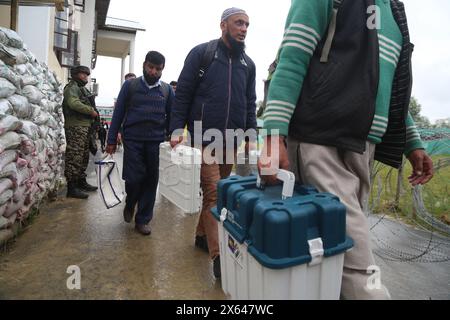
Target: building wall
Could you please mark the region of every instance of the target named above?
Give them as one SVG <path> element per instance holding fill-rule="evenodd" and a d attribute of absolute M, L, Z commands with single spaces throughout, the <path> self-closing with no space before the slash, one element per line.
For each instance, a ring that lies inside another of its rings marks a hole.
<path fill-rule="evenodd" d="M 95 1 L 85 1 L 85 11 L 81 13 L 81 17 L 80 21 L 81 25 L 79 31 L 79 44 L 80 64 L 86 66 L 91 67 L 92 54 L 93 36 L 93 31 L 95 27 Z"/>
<path fill-rule="evenodd" d="M 61 67 L 53 49 L 55 7 L 19 6 L 18 29 L 18 33 L 22 38 L 30 51 L 35 55 L 38 60 L 47 64 L 50 70 L 54 71 L 61 82 L 66 83 L 68 78 L 68 70 Z M 89 0 L 85 2 L 85 8 L 84 12 L 74 11 L 75 18 L 72 26 L 77 31 L 79 36 L 78 43 L 78 51 L 80 59 L 80 64 L 91 67 L 92 55 L 92 51 L 95 23 L 95 0 Z M 6 5 L 0 5 L 0 26 L 10 28 L 10 6 Z"/>
<path fill-rule="evenodd" d="M 53 49 L 54 41 L 54 35 L 55 11 L 53 10 L 50 15 L 50 19 L 48 33 L 48 39 L 49 37 L 48 46 L 48 52 L 49 52 L 47 64 L 50 70 L 55 72 L 59 80 L 60 81 L 65 84 L 67 81 L 67 69 L 61 67 L 55 53 Z"/>
<path fill-rule="evenodd" d="M 49 55 L 49 38 L 50 23 L 52 15 L 51 12 L 54 12 L 54 8 L 46 7 L 22 6 L 19 8 L 18 27 L 18 33 L 28 48 L 40 62 L 48 63 Z M 51 38 L 53 41 L 53 32 Z"/>
<path fill-rule="evenodd" d="M 10 6 L 2 5 L 0 5 L 0 25 L 1 27 L 10 28 Z"/>

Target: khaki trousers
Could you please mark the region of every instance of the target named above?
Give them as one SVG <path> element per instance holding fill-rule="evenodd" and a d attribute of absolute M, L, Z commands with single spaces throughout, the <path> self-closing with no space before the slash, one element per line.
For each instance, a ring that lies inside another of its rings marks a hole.
<path fill-rule="evenodd" d="M 341 297 L 345 299 L 391 299 L 388 291 L 382 284 L 374 289 L 367 285 L 371 274 L 367 272 L 369 266 L 376 265 L 370 246 L 370 237 L 367 217 L 364 213 L 367 209 L 370 186 L 370 174 L 374 157 L 375 145 L 367 142 L 366 151 L 362 154 L 343 150 L 333 147 L 299 142 L 292 138 L 288 138 L 288 152 L 291 169 L 295 174 L 297 181 L 315 186 L 321 192 L 328 192 L 336 195 L 347 208 L 346 223 L 346 233 L 354 240 L 354 247 L 349 251 L 345 253 L 341 293 Z"/>
<path fill-rule="evenodd" d="M 216 205 L 217 199 L 217 182 L 221 179 L 227 178 L 231 173 L 234 164 L 218 164 L 218 162 L 213 164 L 207 164 L 202 161 L 201 170 L 201 186 L 203 194 L 203 198 L 202 207 L 196 231 L 196 236 L 202 236 L 206 234 L 210 258 L 213 259 L 220 254 L 218 235 L 218 223 L 210 211 Z"/>

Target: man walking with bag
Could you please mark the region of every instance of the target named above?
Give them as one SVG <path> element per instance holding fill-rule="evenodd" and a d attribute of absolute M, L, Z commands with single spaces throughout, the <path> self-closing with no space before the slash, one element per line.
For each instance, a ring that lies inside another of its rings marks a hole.
<path fill-rule="evenodd" d="M 167 129 L 171 107 L 174 96 L 172 89 L 168 84 L 159 80 L 165 65 L 165 57 L 157 51 L 149 51 L 146 56 L 143 65 L 143 76 L 125 81 L 119 94 L 108 134 L 106 153 L 113 154 L 116 150 L 118 133 L 121 126 L 124 150 L 123 169 L 123 176 L 127 196 L 123 214 L 125 222 L 130 223 L 136 210 L 135 225 L 136 231 L 144 235 L 151 235 L 151 230 L 149 223 L 153 216 L 153 211 L 159 176 L 159 144 L 164 141 L 167 135 Z"/>
<path fill-rule="evenodd" d="M 371 250 L 368 222 L 365 213 L 368 203 L 371 169 L 374 159 L 397 168 L 401 165 L 404 154 L 412 164 L 413 172 L 409 179 L 413 186 L 427 182 L 433 177 L 433 165 L 431 159 L 425 152 L 416 128 L 408 111 L 412 83 L 411 64 L 412 45 L 410 41 L 403 4 L 396 0 L 335 1 L 331 0 L 293 0 L 285 27 L 285 35 L 278 54 L 277 65 L 270 83 L 266 109 L 264 115 L 264 129 L 268 130 L 259 164 L 261 171 L 276 171 L 278 164 L 283 169 L 291 168 L 300 182 L 316 186 L 320 191 L 336 194 L 347 207 L 346 226 L 347 235 L 354 239 L 354 248 L 345 254 L 342 280 L 341 297 L 345 299 L 389 299 L 390 295 L 386 287 L 380 282 L 378 286 L 369 286 L 375 263 Z M 271 150 L 272 139 L 279 139 L 279 150 Z M 273 176 L 262 176 L 267 181 L 273 181 Z"/>
<path fill-rule="evenodd" d="M 229 176 L 234 163 L 225 163 L 217 154 L 213 155 L 215 163 L 205 163 L 205 147 L 211 142 L 203 137 L 206 130 L 213 129 L 222 133 L 224 138 L 226 129 L 256 129 L 256 118 L 255 67 L 254 63 L 245 53 L 245 40 L 250 19 L 244 10 L 236 8 L 229 8 L 223 12 L 220 24 L 222 35 L 220 39 L 199 45 L 192 49 L 186 58 L 184 66 L 177 83 L 176 101 L 172 110 L 170 127 L 171 137 L 171 146 L 175 147 L 180 142 L 182 137 L 173 133 L 176 129 L 179 133 L 186 126 L 191 135 L 196 141 L 200 140 L 203 147 L 201 171 L 201 185 L 203 193 L 203 204 L 196 231 L 195 246 L 207 251 L 213 261 L 213 271 L 216 278 L 221 277 L 219 244 L 218 235 L 218 225 L 210 210 L 217 202 L 217 182 L 221 179 Z M 202 132 L 194 132 L 194 122 L 201 123 Z M 235 154 L 235 150 L 224 150 L 223 154 L 225 159 L 227 151 Z"/>

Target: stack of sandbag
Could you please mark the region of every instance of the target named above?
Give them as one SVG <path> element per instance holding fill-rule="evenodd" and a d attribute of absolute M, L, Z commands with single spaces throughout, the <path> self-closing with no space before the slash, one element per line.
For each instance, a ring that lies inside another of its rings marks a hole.
<path fill-rule="evenodd" d="M 54 192 L 62 180 L 63 174 L 63 157 L 65 149 L 65 138 L 63 126 L 64 121 L 62 111 L 62 86 L 54 73 L 50 71 L 46 65 L 38 62 L 32 53 L 28 50 L 19 36 L 12 30 L 0 27 L 0 244 L 13 236 L 12 228 L 15 223 L 23 221 L 28 215 L 31 208 L 37 207 L 45 196 L 50 192 Z"/>

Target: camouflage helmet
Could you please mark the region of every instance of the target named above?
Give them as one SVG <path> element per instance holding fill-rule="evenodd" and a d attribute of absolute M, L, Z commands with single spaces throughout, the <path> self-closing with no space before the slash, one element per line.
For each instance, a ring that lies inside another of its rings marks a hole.
<path fill-rule="evenodd" d="M 84 74 L 90 75 L 90 71 L 89 67 L 80 65 L 71 68 L 70 73 L 71 77 L 73 78 L 79 73 L 86 73 Z"/>

